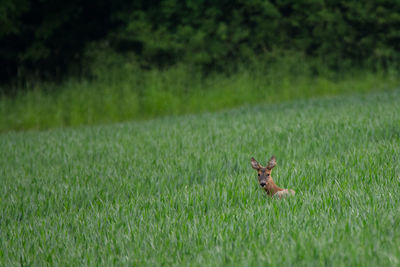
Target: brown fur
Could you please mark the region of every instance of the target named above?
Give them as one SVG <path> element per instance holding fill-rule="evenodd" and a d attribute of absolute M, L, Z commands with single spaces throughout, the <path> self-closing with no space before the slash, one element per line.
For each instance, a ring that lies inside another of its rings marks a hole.
<path fill-rule="evenodd" d="M 283 189 L 277 186 L 273 180 L 271 174 L 272 170 L 276 165 L 276 160 L 275 156 L 272 156 L 268 162 L 266 167 L 264 167 L 257 162 L 254 158 L 251 158 L 251 162 L 252 168 L 256 169 L 258 173 L 258 177 L 259 183 L 266 192 L 270 197 L 276 196 L 280 198 L 285 197 L 289 195 L 294 195 L 296 191 L 289 189 Z"/>

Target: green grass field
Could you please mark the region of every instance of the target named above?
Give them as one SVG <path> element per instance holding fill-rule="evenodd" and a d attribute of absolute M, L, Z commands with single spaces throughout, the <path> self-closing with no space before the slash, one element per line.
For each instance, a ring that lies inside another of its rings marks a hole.
<path fill-rule="evenodd" d="M 228 73 L 230 74 L 214 73 L 202 78 L 201 73 L 183 65 L 179 65 L 163 70 L 142 70 L 131 64 L 123 64 L 118 68 L 109 68 L 101 62 L 95 65 L 101 68 L 93 80 L 67 80 L 60 84 L 45 84 L 35 83 L 25 88 L 14 88 L 17 92 L 15 96 L 0 95 L 0 132 L 15 130 L 41 130 L 58 127 L 74 127 L 84 125 L 97 125 L 137 120 L 145 120 L 167 115 L 197 114 L 203 112 L 212 112 L 249 105 L 269 104 L 325 96 L 333 96 L 352 93 L 364 93 L 386 91 L 400 87 L 400 71 L 393 67 L 383 70 L 354 69 L 337 73 L 327 69 L 321 62 L 315 63 L 309 59 L 294 54 L 294 56 L 284 56 L 276 62 L 258 60 L 252 64 L 240 66 L 239 70 Z M 314 73 L 317 69 L 319 73 Z"/>
<path fill-rule="evenodd" d="M 343 266 L 399 266 L 400 260 L 400 90 L 387 92 L 295 101 L 272 105 L 249 106 L 217 113 L 166 117 L 143 122 L 135 122 L 103 126 L 56 129 L 40 132 L 9 132 L 0 134 L 0 266 L 45 265 L 156 266 L 160 265 L 203 266 L 227 265 L 250 266 L 326 265 Z M 282 200 L 268 198 L 258 186 L 255 172 L 250 165 L 251 156 L 264 163 L 274 153 L 278 163 L 272 174 L 278 186 L 296 189 L 296 196 Z"/>

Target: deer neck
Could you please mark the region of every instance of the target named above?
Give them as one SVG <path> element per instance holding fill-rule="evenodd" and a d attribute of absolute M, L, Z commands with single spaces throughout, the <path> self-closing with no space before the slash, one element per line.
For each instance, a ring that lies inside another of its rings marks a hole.
<path fill-rule="evenodd" d="M 268 195 L 273 196 L 276 192 L 284 190 L 283 189 L 278 187 L 274 182 L 271 176 L 270 178 L 266 184 L 264 188 L 265 192 L 266 191 Z"/>

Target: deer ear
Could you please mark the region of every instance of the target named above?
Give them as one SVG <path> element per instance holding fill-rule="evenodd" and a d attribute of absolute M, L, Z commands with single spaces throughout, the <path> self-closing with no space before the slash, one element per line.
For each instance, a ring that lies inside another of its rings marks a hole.
<path fill-rule="evenodd" d="M 258 163 L 252 156 L 251 161 L 252 168 L 257 170 L 261 169 L 261 167 L 259 163 Z"/>
<path fill-rule="evenodd" d="M 269 161 L 268 160 L 267 166 L 266 168 L 270 170 L 276 166 L 276 160 L 275 156 L 272 156 Z"/>

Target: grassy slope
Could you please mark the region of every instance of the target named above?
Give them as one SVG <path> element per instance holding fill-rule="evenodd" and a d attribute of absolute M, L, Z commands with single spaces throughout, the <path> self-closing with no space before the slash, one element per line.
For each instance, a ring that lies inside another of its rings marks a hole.
<path fill-rule="evenodd" d="M 200 265 L 316 264 L 377 266 L 399 265 L 400 261 L 400 186 L 400 90 L 370 95 L 311 100 L 244 108 L 220 113 L 165 118 L 149 121 L 106 126 L 59 129 L 43 132 L 9 133 L 0 135 L 0 253 L 0 265 L 14 265 L 19 262 L 28 263 L 108 265 L 112 264 L 157 265 L 161 264 Z M 255 173 L 250 166 L 250 156 L 264 162 L 274 152 L 279 163 L 272 174 L 279 186 L 294 188 L 298 192 L 294 198 L 283 200 L 268 199 L 257 186 Z"/>
<path fill-rule="evenodd" d="M 248 104 L 273 103 L 319 96 L 330 96 L 356 92 L 356 93 L 383 91 L 399 87 L 400 81 L 398 71 L 393 70 L 373 72 L 369 71 L 353 71 L 339 75 L 329 72 L 316 75 L 312 73 L 312 64 L 307 59 L 295 57 L 280 63 L 260 63 L 243 68 L 232 75 L 215 74 L 203 79 L 198 72 L 188 70 L 186 66 L 178 66 L 165 70 L 142 71 L 127 64 L 124 68 L 101 72 L 96 81 L 69 81 L 59 85 L 35 85 L 33 89 L 18 94 L 14 97 L 0 96 L 0 132 L 29 129 L 45 129 L 63 126 L 94 125 L 133 120 L 142 120 L 167 115 L 190 114 L 236 107 Z M 323 73 L 323 65 L 318 68 Z"/>

